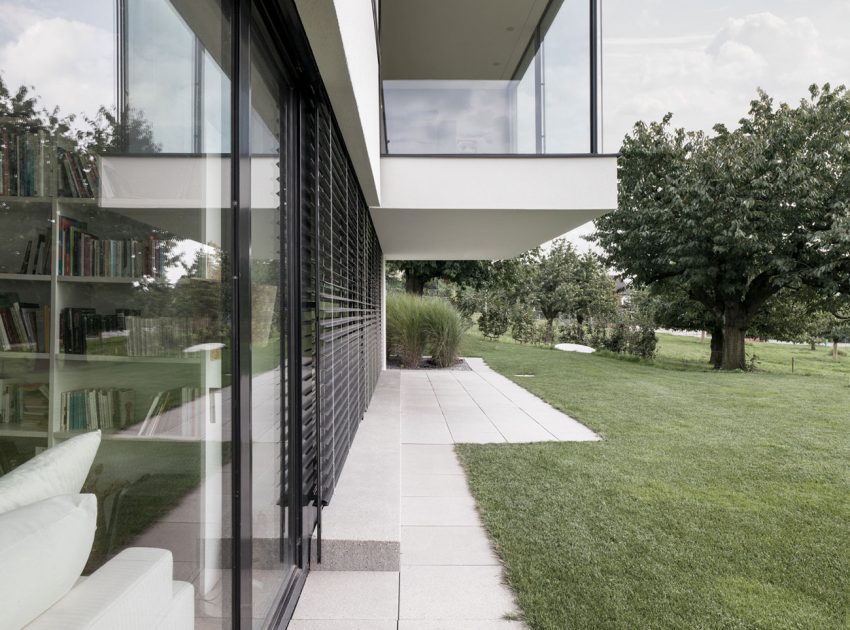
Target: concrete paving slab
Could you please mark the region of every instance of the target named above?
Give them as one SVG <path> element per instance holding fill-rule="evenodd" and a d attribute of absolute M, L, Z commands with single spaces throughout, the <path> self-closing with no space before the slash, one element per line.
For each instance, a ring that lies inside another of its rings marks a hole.
<path fill-rule="evenodd" d="M 401 566 L 412 565 L 499 566 L 499 560 L 492 549 L 485 531 L 480 527 L 411 527 L 402 527 Z"/>
<path fill-rule="evenodd" d="M 527 630 L 527 626 L 523 623 L 519 621 L 497 619 L 495 620 L 464 620 L 461 626 L 456 620 L 400 620 L 398 624 L 398 630 L 516 630 Z"/>
<path fill-rule="evenodd" d="M 479 526 L 480 522 L 474 501 L 470 495 L 466 497 L 401 497 L 401 526 Z"/>
<path fill-rule="evenodd" d="M 294 620 L 396 620 L 398 611 L 399 574 L 395 572 L 335 571 L 320 571 L 311 573 L 305 585 L 293 615 Z"/>
<path fill-rule="evenodd" d="M 286 630 L 397 630 L 397 622 L 394 620 L 360 620 L 347 619 L 343 620 L 292 620 Z M 216 630 L 221 630 L 219 626 Z M 486 627 L 481 629 L 486 630 Z"/>
<path fill-rule="evenodd" d="M 436 474 L 407 474 L 402 477 L 402 497 L 467 497 L 469 493 L 465 475 L 461 474 L 454 475 Z"/>
<path fill-rule="evenodd" d="M 401 453 L 402 480 L 406 475 L 419 474 L 433 474 L 462 475 L 464 472 L 455 453 L 453 445 L 436 445 L 402 444 Z"/>
<path fill-rule="evenodd" d="M 464 620 L 502 619 L 507 615 L 518 613 L 512 593 L 502 582 L 502 569 L 498 566 L 405 566 L 401 576 L 399 619 L 432 619 L 453 620 L 458 623 Z"/>

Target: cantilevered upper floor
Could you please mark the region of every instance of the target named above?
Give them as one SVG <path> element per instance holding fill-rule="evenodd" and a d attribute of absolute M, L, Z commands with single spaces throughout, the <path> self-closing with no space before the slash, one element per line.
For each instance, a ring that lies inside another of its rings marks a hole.
<path fill-rule="evenodd" d="M 516 255 L 613 209 L 616 205 L 616 158 L 601 151 L 600 0 L 383 0 L 379 3 L 366 0 L 297 1 L 310 42 L 369 203 L 383 250 L 389 259 L 427 259 L 498 258 Z"/>

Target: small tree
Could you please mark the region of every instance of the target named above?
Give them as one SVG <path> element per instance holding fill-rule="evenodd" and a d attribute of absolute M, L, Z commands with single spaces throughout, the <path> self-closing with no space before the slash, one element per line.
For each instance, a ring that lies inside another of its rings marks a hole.
<path fill-rule="evenodd" d="M 541 253 L 532 261 L 533 269 L 530 282 L 531 298 L 541 313 L 546 323 L 545 334 L 545 343 L 554 343 L 554 321 L 564 313 L 572 312 L 579 300 L 579 290 L 577 280 L 579 272 L 580 260 L 572 245 L 561 239 L 557 239 L 548 251 Z"/>

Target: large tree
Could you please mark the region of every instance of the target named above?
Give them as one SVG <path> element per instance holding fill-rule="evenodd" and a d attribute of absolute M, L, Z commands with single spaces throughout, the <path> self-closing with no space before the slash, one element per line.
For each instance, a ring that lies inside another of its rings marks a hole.
<path fill-rule="evenodd" d="M 723 370 L 745 369 L 745 333 L 771 297 L 786 288 L 811 287 L 829 296 L 850 289 L 850 96 L 844 88 L 832 89 L 827 85 L 820 89 L 814 86 L 797 107 L 775 104 L 763 91 L 734 131 L 718 124 L 714 136 L 671 128 L 669 114 L 659 123 L 638 123 L 625 139 L 619 164 L 619 197 L 617 210 L 596 221 L 595 241 L 605 250 L 607 262 L 644 286 L 674 279 L 691 299 L 699 303 L 723 324 Z"/>

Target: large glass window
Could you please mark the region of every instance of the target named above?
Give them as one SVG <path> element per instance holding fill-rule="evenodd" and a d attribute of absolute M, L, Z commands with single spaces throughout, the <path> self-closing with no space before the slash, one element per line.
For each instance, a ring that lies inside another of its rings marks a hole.
<path fill-rule="evenodd" d="M 103 436 L 83 490 L 97 496 L 97 529 L 84 575 L 92 576 L 122 550 L 135 547 L 166 549 L 172 553 L 171 580 L 192 584 L 195 627 L 229 627 L 231 594 L 230 531 L 231 419 L 230 415 L 232 275 L 230 188 L 230 81 L 227 2 L 213 0 L 87 0 L 80 2 L 12 0 L 4 3 L 0 31 L 0 472 L 5 475 L 31 458 L 82 433 L 100 430 Z M 256 285 L 258 360 L 279 361 L 276 282 L 279 253 L 275 238 L 261 246 L 256 263 L 269 271 Z M 270 373 L 270 387 L 280 396 L 274 368 L 257 367 L 262 374 Z"/>
<path fill-rule="evenodd" d="M 468 52 L 474 42 L 447 40 L 447 45 L 464 59 L 423 61 L 418 51 L 399 47 L 395 35 L 393 52 L 402 58 L 389 64 L 393 77 L 382 80 L 388 154 L 582 154 L 591 152 L 591 63 L 590 0 L 557 0 L 549 4 L 536 27 L 528 32 L 525 39 L 505 37 L 501 46 L 488 40 L 486 48 L 493 58 L 517 48 L 526 51 L 510 68 Z M 390 19 L 386 29 L 405 27 L 404 19 Z M 482 27 L 470 28 L 470 38 L 481 37 Z M 516 33 L 525 32 L 511 25 L 507 30 Z"/>
<path fill-rule="evenodd" d="M 283 81 L 280 61 L 261 43 L 268 38 L 259 21 L 255 18 L 252 29 L 250 140 L 251 166 L 251 269 L 252 503 L 252 624 L 258 628 L 267 627 L 294 574 L 296 541 L 292 526 L 293 506 L 297 504 L 297 496 L 290 473 L 292 459 L 287 400 L 288 388 L 285 344 L 289 310 L 286 301 L 286 241 L 287 215 L 282 197 L 285 156 L 282 147 L 286 140 L 287 87 Z"/>

